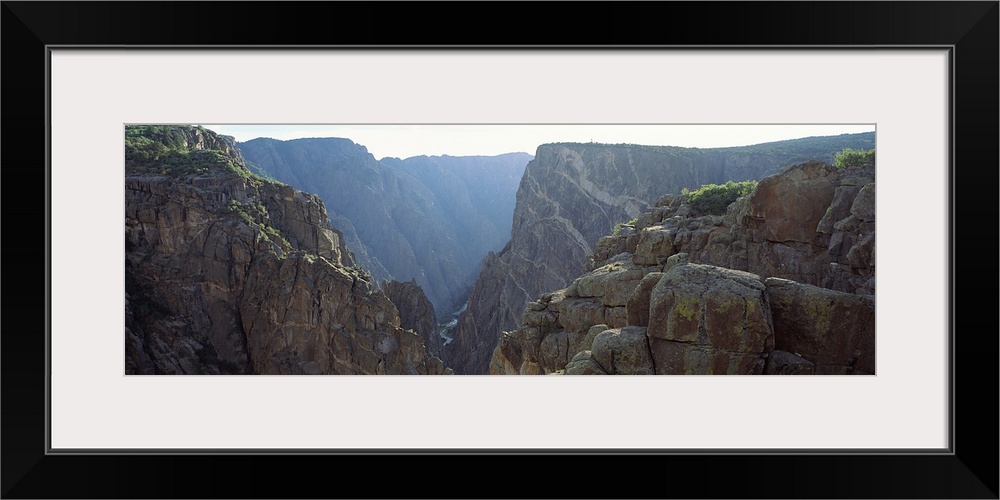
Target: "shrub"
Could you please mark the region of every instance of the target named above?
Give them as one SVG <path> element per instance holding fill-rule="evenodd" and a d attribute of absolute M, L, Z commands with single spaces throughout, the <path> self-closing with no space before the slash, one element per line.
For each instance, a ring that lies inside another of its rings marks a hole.
<path fill-rule="evenodd" d="M 613 228 L 612 236 L 617 237 L 621 235 L 622 227 L 627 225 L 634 227 L 638 220 L 638 217 L 629 221 L 616 224 Z"/>
<path fill-rule="evenodd" d="M 729 181 L 722 185 L 710 184 L 703 185 L 696 190 L 690 192 L 688 200 L 691 207 L 701 213 L 711 215 L 724 215 L 729 205 L 742 196 L 749 194 L 757 186 L 757 181 L 749 181 L 737 182 Z"/>
<path fill-rule="evenodd" d="M 227 205 L 227 212 L 231 213 L 235 213 L 245 220 L 248 224 L 253 225 L 255 222 L 255 218 L 248 213 L 247 206 L 240 202 L 236 200 L 230 200 Z"/>
<path fill-rule="evenodd" d="M 865 150 L 857 150 L 850 148 L 845 148 L 834 155 L 834 166 L 838 168 L 859 167 L 864 165 L 870 162 L 874 162 L 875 156 L 875 149 Z"/>

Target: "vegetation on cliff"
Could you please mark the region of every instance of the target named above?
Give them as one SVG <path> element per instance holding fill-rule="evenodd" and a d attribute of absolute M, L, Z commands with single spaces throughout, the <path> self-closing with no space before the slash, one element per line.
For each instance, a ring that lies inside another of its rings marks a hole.
<path fill-rule="evenodd" d="M 739 198 L 748 194 L 758 185 L 757 181 L 748 181 L 738 182 L 728 181 L 723 185 L 711 184 L 703 185 L 697 189 L 688 193 L 686 189 L 682 190 L 682 194 L 688 194 L 691 207 L 704 215 L 723 215 L 730 204 L 734 202 Z"/>
<path fill-rule="evenodd" d="M 835 167 L 840 168 L 861 167 L 869 163 L 874 163 L 875 159 L 875 149 L 864 150 L 848 148 L 846 148 L 835 154 L 834 163 Z"/>
<path fill-rule="evenodd" d="M 239 155 L 231 154 L 236 149 L 233 137 L 217 135 L 203 127 L 175 125 L 127 125 L 125 129 L 124 152 L 126 174 L 154 174 L 178 177 L 216 172 L 224 172 L 236 174 L 243 178 L 257 183 L 273 181 L 251 171 Z"/>

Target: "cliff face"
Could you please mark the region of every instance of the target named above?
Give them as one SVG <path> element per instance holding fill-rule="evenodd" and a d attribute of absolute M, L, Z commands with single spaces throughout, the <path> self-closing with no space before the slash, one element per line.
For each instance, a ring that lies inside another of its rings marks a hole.
<path fill-rule="evenodd" d="M 724 216 L 702 215 L 692 208 L 687 195 L 664 195 L 632 225 L 624 225 L 613 235 L 601 238 L 587 267 L 589 271 L 561 290 L 543 294 L 524 309 L 518 329 L 504 333 L 491 359 L 490 374 L 871 374 L 875 372 L 874 165 L 840 170 L 821 162 L 809 162 L 763 179 L 750 194 L 730 205 Z"/>
<path fill-rule="evenodd" d="M 695 189 L 702 184 L 761 179 L 794 162 L 814 158 L 832 161 L 834 153 L 846 147 L 873 148 L 874 134 L 853 134 L 835 137 L 811 138 L 738 148 L 705 149 L 591 144 L 555 144 L 539 146 L 535 159 L 528 164 L 518 190 L 510 241 L 501 252 L 487 256 L 470 294 L 467 310 L 461 315 L 448 354 L 449 363 L 459 373 L 485 373 L 500 332 L 515 329 L 526 304 L 544 292 L 563 288 L 582 271 L 598 239 L 611 232 L 614 224 L 637 217 L 663 193 L 680 193 L 683 188 Z"/>
<path fill-rule="evenodd" d="M 443 340 L 439 332 L 434 308 L 418 285 L 414 281 L 402 283 L 395 281 L 389 281 L 382 284 L 382 290 L 399 311 L 400 326 L 405 329 L 413 330 L 423 339 L 428 353 L 433 356 L 441 357 Z"/>
<path fill-rule="evenodd" d="M 377 161 L 365 148 L 346 139 L 325 138 L 284 141 L 257 139 L 239 144 L 243 154 L 277 180 L 318 194 L 329 209 L 333 223 L 344 230 L 347 247 L 353 249 L 360 264 L 371 269 L 377 282 L 393 279 L 403 282 L 413 280 L 422 288 L 440 316 L 445 318 L 462 305 L 484 254 L 501 247 L 509 234 L 509 222 L 518 180 L 530 155 L 514 154 L 495 157 L 419 157 L 402 160 L 393 158 Z"/>
<path fill-rule="evenodd" d="M 405 374 L 444 373 L 443 362 L 427 353 L 422 337 L 400 327 L 399 313 L 387 296 L 373 288 L 371 275 L 355 266 L 339 232 L 331 228 L 323 203 L 317 197 L 251 175 L 232 140 L 200 128 L 135 126 L 126 129 L 125 264 L 126 275 L 125 328 L 126 374 Z"/>
<path fill-rule="evenodd" d="M 457 265 L 463 274 L 470 277 L 465 284 L 464 294 L 471 285 L 483 258 L 489 251 L 496 251 L 502 248 L 509 238 L 515 204 L 515 196 L 526 165 L 532 158 L 528 153 L 510 153 L 496 156 L 421 156 L 404 159 L 385 158 L 380 161 L 385 166 L 396 169 L 412 177 L 425 186 L 434 196 L 434 203 L 440 207 L 446 219 L 441 223 L 445 229 L 455 233 L 456 240 L 460 241 Z"/>

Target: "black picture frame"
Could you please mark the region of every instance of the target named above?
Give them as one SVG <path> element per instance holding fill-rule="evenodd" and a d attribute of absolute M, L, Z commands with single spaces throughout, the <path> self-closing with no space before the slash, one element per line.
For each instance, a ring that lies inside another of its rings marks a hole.
<path fill-rule="evenodd" d="M 2 497 L 7 498 L 165 498 L 444 497 L 933 498 L 998 498 L 997 318 L 991 307 L 980 308 L 997 297 L 995 238 L 988 230 L 970 228 L 998 213 L 998 54 L 1000 3 L 994 2 L 743 2 L 553 3 L 545 9 L 535 3 L 129 2 L 2 2 L 3 136 L 2 161 L 6 182 L 4 259 L 15 268 L 34 271 L 44 276 L 8 275 L 2 348 Z M 323 454 L 48 454 L 46 438 L 47 329 L 49 268 L 46 66 L 48 46 L 208 46 L 212 47 L 386 45 L 545 45 L 570 42 L 595 46 L 740 46 L 951 47 L 953 107 L 952 118 L 951 232 L 952 402 L 951 454 L 608 454 L 600 455 L 511 453 Z M 464 477 L 483 487 L 471 492 L 457 480 Z M 308 477 L 314 469 L 330 471 L 328 476 Z M 566 477 L 563 463 L 579 474 Z"/>

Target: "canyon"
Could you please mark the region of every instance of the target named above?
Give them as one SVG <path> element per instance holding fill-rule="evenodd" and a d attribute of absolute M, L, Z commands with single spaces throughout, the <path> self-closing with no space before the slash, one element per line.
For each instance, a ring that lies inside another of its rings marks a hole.
<path fill-rule="evenodd" d="M 285 141 L 259 138 L 237 144 L 248 162 L 273 179 L 319 196 L 325 202 L 332 225 L 341 231 L 358 264 L 372 273 L 377 287 L 384 280 L 413 281 L 424 291 L 442 322 L 464 304 L 484 256 L 503 247 L 509 237 L 516 190 L 524 168 L 531 156 L 525 153 L 512 153 L 496 156 L 455 157 L 451 156 L 376 159 L 364 146 L 343 138 L 316 138 Z"/>
<path fill-rule="evenodd" d="M 875 160 L 848 167 L 833 165 L 836 153 L 847 148 L 874 151 L 874 133 L 805 138 L 751 146 L 706 149 L 599 143 L 548 143 L 534 152 L 487 156 L 425 156 L 375 159 L 364 146 L 344 138 L 238 141 L 197 126 L 139 125 L 125 128 L 125 354 L 127 374 L 874 374 L 875 218 Z M 709 188 L 732 196 L 707 207 Z"/>

